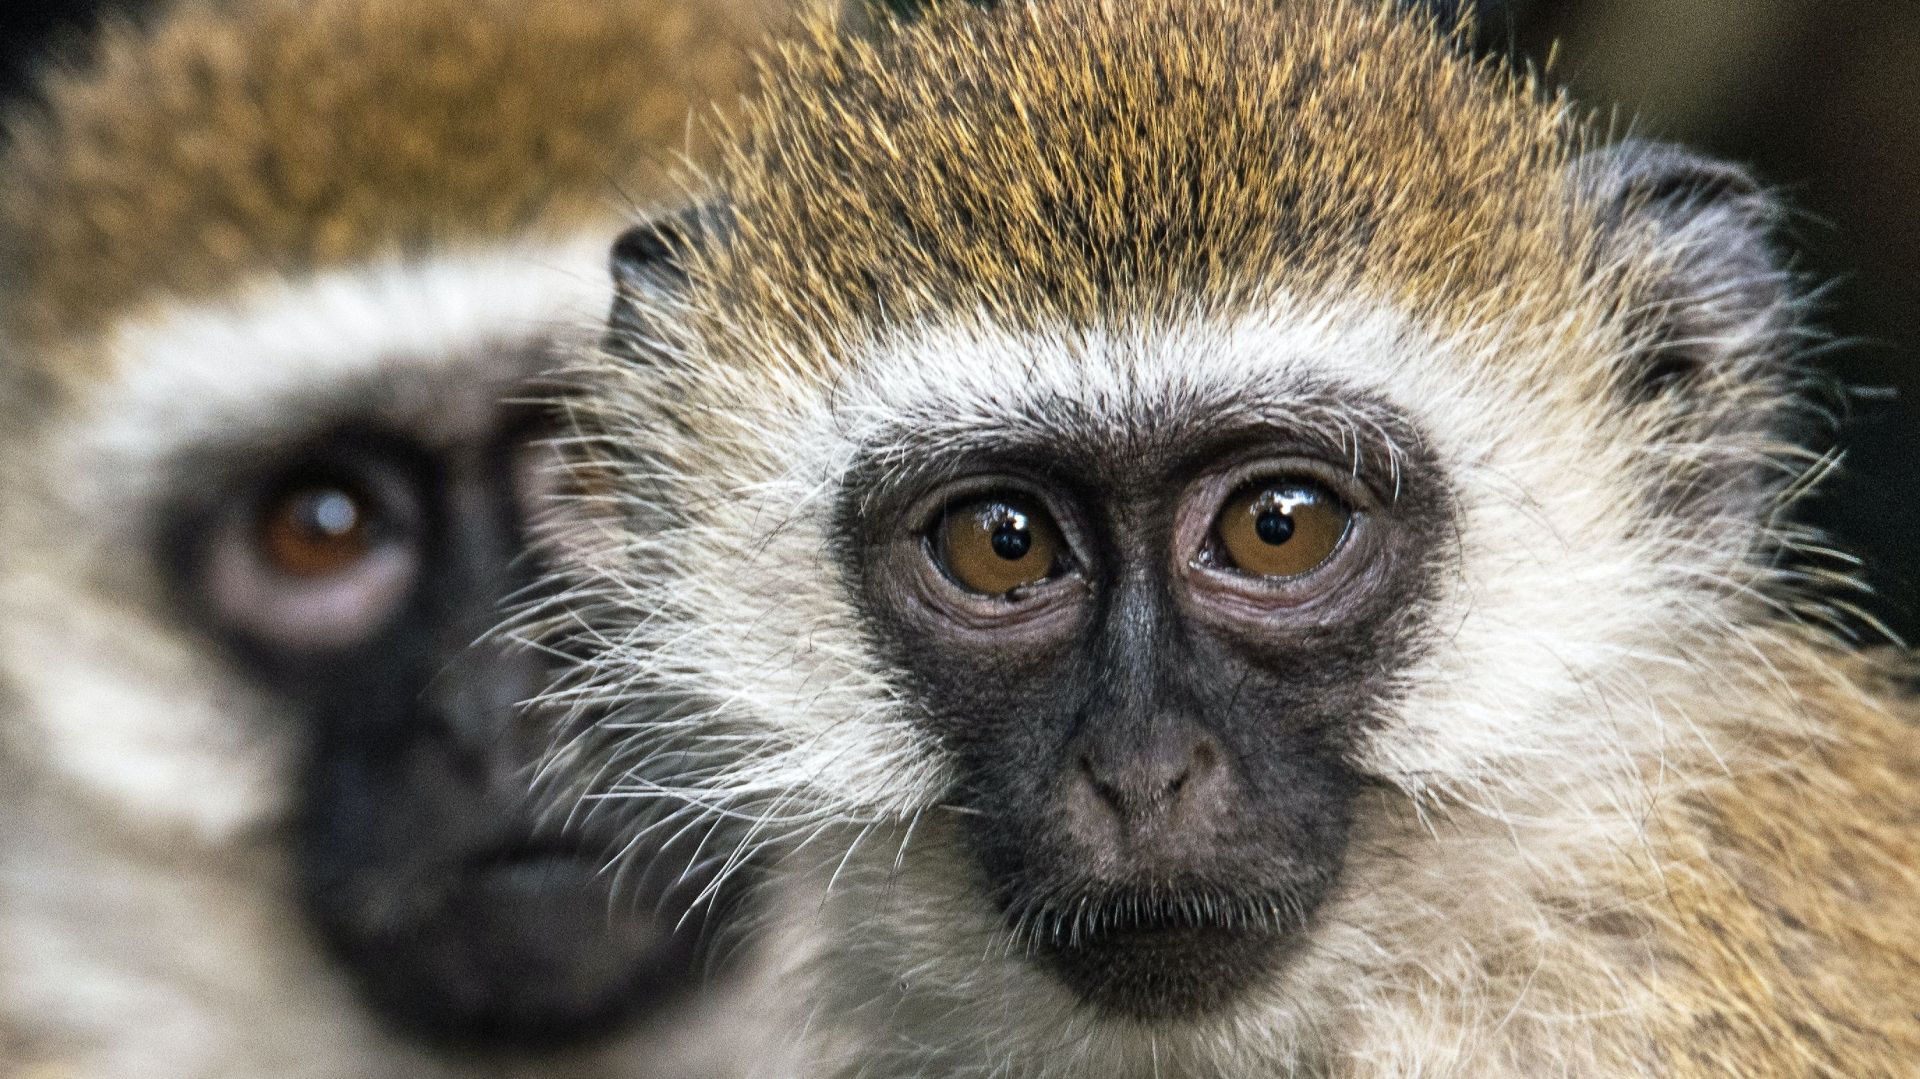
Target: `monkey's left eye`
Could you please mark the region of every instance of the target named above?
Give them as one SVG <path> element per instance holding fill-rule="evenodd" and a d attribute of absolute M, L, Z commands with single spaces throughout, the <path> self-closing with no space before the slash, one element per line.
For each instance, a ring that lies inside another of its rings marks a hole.
<path fill-rule="evenodd" d="M 1318 483 L 1304 480 L 1282 480 L 1252 484 L 1230 497 L 1216 519 L 1210 544 L 1202 554 L 1202 562 L 1261 577 L 1284 578 L 1303 576 L 1325 564 L 1339 550 L 1351 527 L 1353 512 L 1343 501 Z"/>
<path fill-rule="evenodd" d="M 932 553 L 947 576 L 966 590 L 986 596 L 1006 596 L 1059 575 L 1065 543 L 1051 517 L 1032 500 L 1017 496 L 994 496 L 957 503 L 941 515 L 930 538 Z"/>

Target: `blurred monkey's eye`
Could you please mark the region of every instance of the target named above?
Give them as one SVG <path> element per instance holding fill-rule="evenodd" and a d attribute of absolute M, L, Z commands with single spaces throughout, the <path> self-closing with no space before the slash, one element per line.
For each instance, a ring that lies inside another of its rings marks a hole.
<path fill-rule="evenodd" d="M 194 526 L 203 553 L 197 583 L 222 623 L 250 637 L 288 651 L 341 649 L 363 641 L 395 615 L 422 568 L 427 495 L 407 469 L 367 459 L 302 469 L 255 487 L 252 496 L 233 496 L 213 520 Z"/>
<path fill-rule="evenodd" d="M 343 486 L 320 484 L 293 488 L 270 502 L 260 521 L 259 541 L 265 561 L 276 570 L 293 578 L 317 578 L 346 571 L 366 557 L 372 547 L 372 510 L 364 496 Z"/>
<path fill-rule="evenodd" d="M 1257 576 L 1281 578 L 1302 576 L 1318 568 L 1334 555 L 1348 534 L 1353 515 L 1347 504 L 1315 482 L 1290 479 L 1260 482 L 1243 488 L 1228 500 L 1214 523 L 1214 536 L 1202 559 L 1214 565 Z"/>
<path fill-rule="evenodd" d="M 1063 545 L 1059 530 L 1047 513 L 1029 500 L 1016 496 L 992 496 L 958 503 L 946 510 L 936 523 L 931 540 L 933 554 L 947 576 L 966 590 L 986 596 L 1007 596 L 1016 590 L 1043 582 L 1060 573 Z"/>

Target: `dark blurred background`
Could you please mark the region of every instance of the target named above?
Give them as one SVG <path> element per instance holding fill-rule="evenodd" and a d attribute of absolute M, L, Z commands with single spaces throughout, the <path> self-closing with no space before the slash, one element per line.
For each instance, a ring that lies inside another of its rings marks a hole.
<path fill-rule="evenodd" d="M 1840 4 L 1810 0 L 1509 0 L 1486 10 L 1482 31 L 1488 48 L 1520 56 L 1589 105 L 1617 106 L 1619 120 L 1639 134 L 1682 141 L 1746 165 L 1784 192 L 1797 214 L 1790 235 L 1811 278 L 1831 285 L 1821 312 L 1823 325 L 1840 343 L 1823 365 L 1856 391 L 1840 439 L 1847 468 L 1807 515 L 1867 561 L 1867 576 L 1878 592 L 1872 610 L 1910 642 L 1920 637 L 1920 429 L 1920 1 L 1882 0 Z"/>
<path fill-rule="evenodd" d="M 1872 610 L 1909 640 L 1920 639 L 1920 545 L 1909 539 L 1920 532 L 1920 1 L 1896 0 L 1835 4 L 1811 0 L 1483 0 L 1484 47 L 1528 62 L 1588 104 L 1616 107 L 1620 122 L 1642 135 L 1683 141 L 1749 166 L 1788 195 L 1797 212 L 1792 234 L 1810 276 L 1831 284 L 1821 317 L 1842 344 L 1825 359 L 1826 368 L 1856 390 L 1841 438 L 1847 470 L 1807 514 L 1867 560 L 1867 575 L 1878 592 Z M 101 11 L 139 12 L 154 0 L 0 0 L 0 94 L 14 98 L 49 55 L 72 54 Z"/>

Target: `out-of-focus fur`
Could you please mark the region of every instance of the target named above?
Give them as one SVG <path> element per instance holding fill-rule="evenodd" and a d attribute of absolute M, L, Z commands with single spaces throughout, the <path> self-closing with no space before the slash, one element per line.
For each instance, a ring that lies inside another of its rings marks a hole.
<path fill-rule="evenodd" d="M 1844 581 L 1783 515 L 1828 464 L 1799 449 L 1801 304 L 1765 240 L 1773 204 L 1729 169 L 1662 182 L 1659 150 L 1601 151 L 1583 116 L 1381 3 L 1042 0 L 989 13 L 946 13 L 871 45 L 822 29 L 785 53 L 670 267 L 628 280 L 628 309 L 580 401 L 579 481 L 608 524 L 604 544 L 578 552 L 563 617 L 579 620 L 591 658 L 554 698 L 593 711 L 669 690 L 687 705 L 609 725 L 574 746 L 605 793 L 645 800 L 660 786 L 623 770 L 669 751 L 707 762 L 691 794 L 751 820 L 822 893 L 809 1024 L 825 1071 L 846 1076 L 1903 1075 L 1920 1056 L 1911 974 L 1920 967 L 1913 708 L 1823 626 L 1845 616 Z M 944 809 L 954 776 L 831 555 L 850 467 L 881 472 L 946 432 L 1143 431 L 1168 410 L 1247 400 L 1310 418 L 1299 383 L 1367 394 L 1413 420 L 1458 507 L 1426 617 L 1431 632 L 1355 762 L 1371 777 L 1345 878 L 1294 961 L 1221 1014 L 1155 1025 L 1099 1016 L 1020 956 Z"/>
<path fill-rule="evenodd" d="M 194 475 L 194 451 L 208 439 L 261 438 L 363 408 L 429 430 L 466 397 L 453 389 L 510 377 L 494 346 L 584 331 L 605 311 L 604 252 L 623 213 L 679 201 L 667 171 L 695 143 L 692 118 L 735 93 L 769 6 L 617 0 L 405 0 L 180 0 L 142 26 L 109 25 L 83 64 L 48 72 L 38 104 L 13 116 L 0 191 L 5 436 L 0 442 L 0 685 L 0 1074 L 38 1077 L 389 1076 L 544 1074 L 721 1075 L 761 1064 L 751 1021 L 727 1002 L 698 999 L 611 1045 L 565 1057 L 517 1062 L 428 1052 L 393 1039 L 362 1010 L 300 921 L 283 843 L 299 734 L 281 704 L 253 688 L 179 610 L 152 552 L 154 509 Z"/>

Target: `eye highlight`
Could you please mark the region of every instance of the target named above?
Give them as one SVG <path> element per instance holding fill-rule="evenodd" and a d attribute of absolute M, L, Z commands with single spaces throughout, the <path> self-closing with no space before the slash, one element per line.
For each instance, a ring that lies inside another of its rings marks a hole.
<path fill-rule="evenodd" d="M 1059 574 L 1063 543 L 1057 526 L 1046 512 L 1024 497 L 996 495 L 954 504 L 935 523 L 930 547 L 944 574 L 968 591 L 987 596 L 1007 596 L 1021 588 L 1037 584 Z"/>
<path fill-rule="evenodd" d="M 1313 481 L 1286 479 L 1256 483 L 1243 488 L 1226 502 L 1215 521 L 1213 539 L 1202 559 L 1209 564 L 1261 577 L 1285 578 L 1302 576 L 1320 567 L 1338 551 L 1351 527 L 1353 512 L 1341 499 Z"/>
<path fill-rule="evenodd" d="M 365 559 L 373 546 L 372 510 L 365 496 L 341 485 L 323 484 L 296 486 L 273 499 L 265 508 L 259 520 L 258 543 L 266 565 L 291 578 L 312 579 L 343 573 Z"/>

